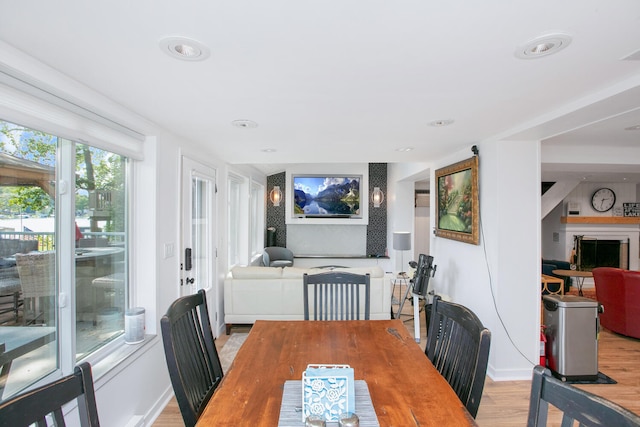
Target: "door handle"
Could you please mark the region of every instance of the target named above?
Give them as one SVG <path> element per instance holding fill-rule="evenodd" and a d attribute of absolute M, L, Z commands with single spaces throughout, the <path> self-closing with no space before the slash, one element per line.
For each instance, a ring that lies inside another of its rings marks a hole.
<path fill-rule="evenodd" d="M 190 248 L 186 248 L 185 251 L 185 269 L 186 271 L 190 271 L 192 268 L 192 249 Z"/>

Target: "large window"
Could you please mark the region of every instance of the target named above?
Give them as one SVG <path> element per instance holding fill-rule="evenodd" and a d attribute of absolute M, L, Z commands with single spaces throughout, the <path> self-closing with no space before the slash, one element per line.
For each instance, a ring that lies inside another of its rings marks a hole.
<path fill-rule="evenodd" d="M 62 366 L 72 366 L 82 359 L 90 359 L 123 335 L 125 310 L 128 306 L 129 287 L 127 262 L 128 258 L 128 161 L 126 157 L 82 143 L 78 143 L 4 121 L 0 121 L 0 260 L 0 343 L 10 343 L 15 349 L 4 387 L 0 384 L 1 399 L 5 399 L 47 376 L 59 374 Z"/>
<path fill-rule="evenodd" d="M 229 175 L 228 184 L 228 263 L 229 267 L 236 265 L 241 264 L 242 260 L 242 227 L 243 223 L 242 218 L 242 196 L 243 179 L 235 175 Z"/>
<path fill-rule="evenodd" d="M 250 209 L 249 213 L 250 217 L 251 228 L 250 241 L 251 239 L 250 252 L 251 259 L 261 256 L 265 245 L 264 242 L 264 237 L 265 233 L 264 226 L 265 222 L 264 217 L 265 195 L 264 190 L 264 186 L 252 180 L 251 186 Z"/>
<path fill-rule="evenodd" d="M 248 177 L 230 173 L 228 177 L 228 227 L 228 264 L 230 268 L 236 265 L 246 265 L 256 261 L 261 256 L 264 245 L 264 197 L 264 186 Z"/>

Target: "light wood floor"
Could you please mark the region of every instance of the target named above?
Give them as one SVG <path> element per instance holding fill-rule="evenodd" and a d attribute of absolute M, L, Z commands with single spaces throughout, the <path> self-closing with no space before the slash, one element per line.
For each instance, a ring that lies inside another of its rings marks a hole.
<path fill-rule="evenodd" d="M 579 385 L 579 387 L 609 399 L 640 415 L 640 340 L 625 337 L 603 330 L 600 335 L 599 346 L 599 370 L 617 381 L 617 384 L 589 385 Z M 479 411 L 476 420 L 479 425 L 487 427 L 514 426 L 526 426 L 530 389 L 530 381 L 506 381 L 496 382 L 487 377 Z M 176 402 L 173 398 L 152 427 L 171 427 L 184 425 Z M 551 407 L 548 426 L 560 426 L 560 413 Z M 425 347 L 426 333 L 422 325 L 420 346 Z M 229 337 L 223 336 L 217 340 L 217 345 L 220 349 Z M 413 322 L 409 319 L 405 324 L 411 333 L 413 332 Z M 241 327 L 232 329 L 232 332 L 246 332 L 248 328 Z M 428 393 L 428 387 L 424 390 L 411 392 Z M 408 312 L 405 304 L 404 314 L 411 311 L 410 303 Z"/>

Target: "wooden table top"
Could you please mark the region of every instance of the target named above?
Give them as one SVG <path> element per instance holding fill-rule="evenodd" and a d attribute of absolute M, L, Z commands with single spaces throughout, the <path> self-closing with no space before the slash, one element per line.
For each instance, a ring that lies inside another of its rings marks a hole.
<path fill-rule="evenodd" d="M 593 273 L 591 271 L 569 270 L 559 269 L 555 269 L 557 270 L 552 270 L 553 274 L 570 277 L 593 277 Z"/>
<path fill-rule="evenodd" d="M 544 283 L 548 282 L 549 283 L 555 283 L 564 284 L 564 280 L 557 277 L 552 276 L 544 274 L 541 274 L 541 281 Z"/>
<path fill-rule="evenodd" d="M 55 327 L 34 326 L 0 326 L 0 345 L 2 350 L 0 352 L 0 366 L 26 354 L 54 340 L 56 329 Z"/>
<path fill-rule="evenodd" d="M 288 380 L 301 380 L 302 374 L 308 364 L 347 364 L 354 368 L 354 379 L 366 381 L 380 426 L 473 426 L 477 425 L 446 381 L 436 370 L 399 319 L 359 321 L 257 321 L 199 420 L 197 426 L 239 426 L 243 425 L 273 427 L 278 425 L 284 382 Z"/>

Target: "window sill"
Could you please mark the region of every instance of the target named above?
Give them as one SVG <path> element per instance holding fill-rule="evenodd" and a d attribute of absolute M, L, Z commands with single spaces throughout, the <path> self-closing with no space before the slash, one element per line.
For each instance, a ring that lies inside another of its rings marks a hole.
<path fill-rule="evenodd" d="M 94 380 L 98 387 L 100 383 L 105 382 L 117 375 L 121 371 L 139 357 L 151 349 L 158 341 L 158 335 L 146 334 L 143 342 L 136 344 L 125 344 L 123 336 L 115 343 L 115 347 L 104 356 L 98 360 L 92 361 L 90 357 L 88 360 L 92 366 L 92 373 Z"/>

